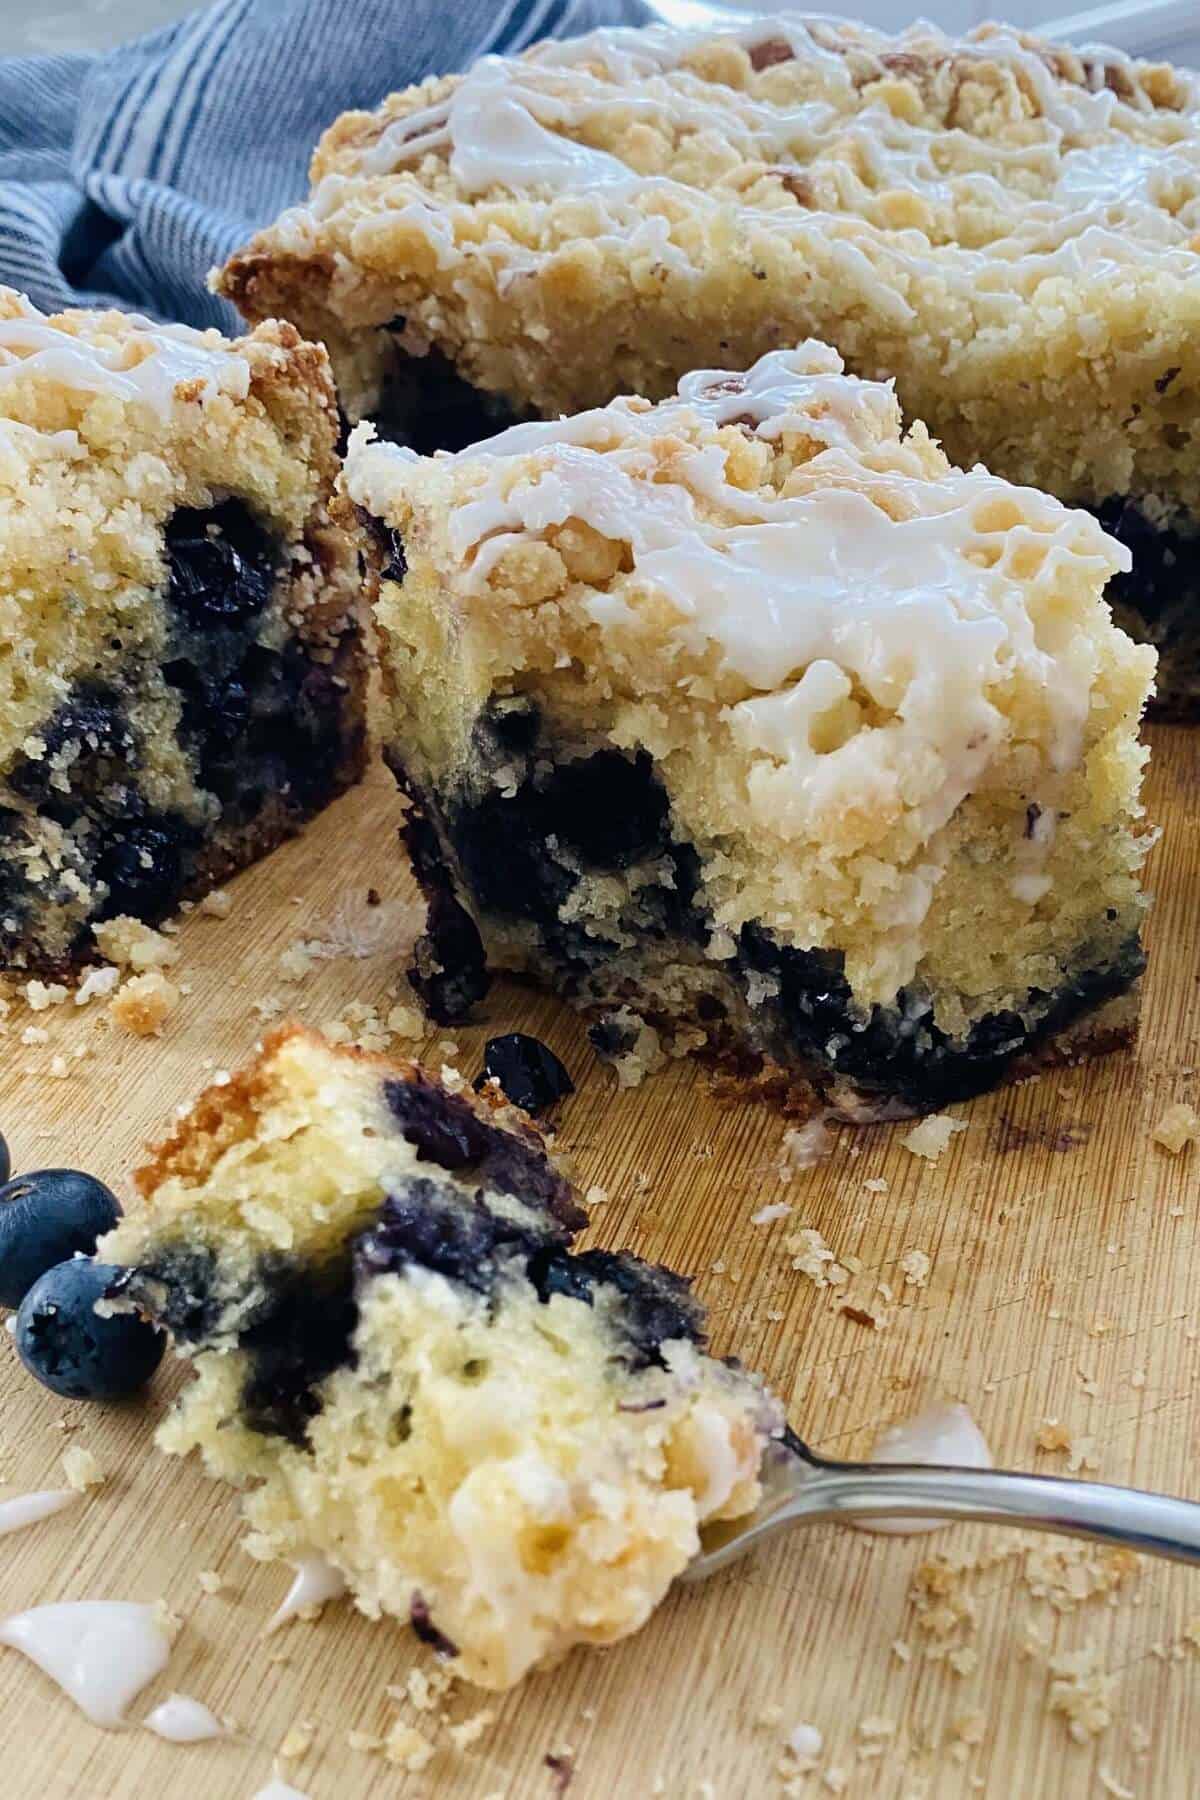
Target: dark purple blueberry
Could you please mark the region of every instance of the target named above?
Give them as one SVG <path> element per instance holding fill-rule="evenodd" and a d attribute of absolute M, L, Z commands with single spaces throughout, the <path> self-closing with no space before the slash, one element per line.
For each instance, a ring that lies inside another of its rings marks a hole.
<path fill-rule="evenodd" d="M 115 1226 L 122 1212 L 117 1199 L 105 1184 L 85 1173 L 67 1168 L 36 1170 L 7 1181 L 0 1189 L 0 1304 L 17 1308 L 41 1274 L 79 1253 L 91 1254 L 99 1236 Z M 6 1148 L 1 1163 L 7 1172 L 8 1157 Z"/>
<path fill-rule="evenodd" d="M 109 889 L 100 916 L 106 918 L 128 915 L 144 918 L 161 917 L 172 908 L 180 893 L 184 877 L 184 841 L 193 834 L 161 814 L 154 823 L 130 823 L 117 826 L 97 858 L 96 873 Z"/>
<path fill-rule="evenodd" d="M 355 1249 L 356 1272 L 367 1278 L 400 1271 L 411 1264 L 428 1269 L 486 1295 L 493 1290 L 502 1261 L 520 1260 L 522 1264 L 556 1240 L 492 1213 L 484 1204 L 425 1177 L 415 1177 L 387 1196 L 376 1224 L 358 1239 Z"/>
<path fill-rule="evenodd" d="M 199 628 L 242 625 L 262 612 L 271 596 L 278 560 L 276 545 L 240 500 L 230 500 L 217 507 L 204 510 L 180 508 L 170 518 L 165 531 L 171 601 L 189 625 Z"/>
<path fill-rule="evenodd" d="M 335 1369 L 354 1362 L 353 1337 L 359 1315 L 353 1295 L 351 1260 L 347 1257 L 327 1266 L 299 1263 L 292 1259 L 263 1258 L 257 1272 L 267 1300 L 239 1339 L 239 1348 L 248 1359 L 248 1373 L 240 1396 L 244 1422 L 253 1430 L 303 1445 L 309 1421 L 321 1410 L 320 1384 Z"/>
<path fill-rule="evenodd" d="M 417 1149 L 419 1160 L 433 1162 L 465 1179 L 469 1175 L 476 1191 L 492 1190 L 511 1195 L 545 1211 L 567 1234 L 583 1228 L 588 1217 L 577 1204 L 570 1183 L 555 1169 L 536 1140 L 529 1141 L 515 1133 L 488 1125 L 465 1098 L 451 1093 L 419 1073 L 409 1080 L 392 1079 L 384 1083 L 385 1099 L 409 1143 Z"/>
<path fill-rule="evenodd" d="M 11 1158 L 8 1144 L 2 1133 L 0 1133 L 0 1182 L 7 1183 L 11 1174 Z"/>
<path fill-rule="evenodd" d="M 115 779 L 125 778 L 136 761 L 136 741 L 117 695 L 99 683 L 81 683 L 38 733 L 46 747 L 40 758 L 18 760 L 8 774 L 7 785 L 25 798 L 43 805 L 48 798 L 62 803 L 52 784 L 61 754 L 70 745 L 70 782 L 73 793 L 101 788 Z"/>
<path fill-rule="evenodd" d="M 407 564 L 402 539 L 399 532 L 361 505 L 356 505 L 354 510 L 360 525 L 374 543 L 379 563 L 381 578 L 395 582 L 402 582 L 407 572 Z"/>
<path fill-rule="evenodd" d="M 486 1156 L 491 1139 L 496 1135 L 478 1116 L 469 1102 L 460 1096 L 452 1094 L 417 1071 L 409 1080 L 393 1079 L 385 1083 L 385 1095 L 391 1111 L 401 1125 L 404 1139 L 416 1148 L 419 1160 L 432 1162 L 444 1169 L 455 1171 L 479 1165 Z"/>
<path fill-rule="evenodd" d="M 217 1329 L 224 1303 L 218 1298 L 217 1257 L 211 1249 L 188 1244 L 175 1248 L 167 1246 L 147 1265 L 120 1270 L 105 1298 L 127 1297 L 137 1308 L 165 1328 L 181 1343 L 199 1343 Z"/>
<path fill-rule="evenodd" d="M 541 725 L 541 714 L 536 704 L 526 695 L 501 696 L 493 695 L 480 715 L 476 728 L 476 735 L 486 749 L 489 742 L 507 752 L 523 754 L 532 749 L 537 740 Z"/>
<path fill-rule="evenodd" d="M 468 911 L 448 889 L 441 888 L 433 892 L 428 900 L 426 930 L 415 946 L 414 963 L 407 971 L 409 982 L 434 1022 L 444 1025 L 462 1022 L 489 990 L 491 981 L 479 927 Z"/>
<path fill-rule="evenodd" d="M 413 1630 L 420 1640 L 440 1656 L 447 1658 L 457 1657 L 460 1653 L 458 1647 L 433 1622 L 428 1604 L 419 1590 L 414 1590 L 410 1605 L 410 1620 Z"/>
<path fill-rule="evenodd" d="M 621 1304 L 611 1312 L 615 1327 L 627 1344 L 631 1365 L 636 1368 L 661 1363 L 661 1344 L 680 1338 L 704 1344 L 704 1309 L 691 1292 L 688 1280 L 673 1271 L 625 1253 L 591 1250 L 575 1255 L 553 1245 L 529 1262 L 528 1276 L 543 1303 L 558 1294 L 592 1305 L 597 1287 L 614 1288 L 621 1297 Z"/>
<path fill-rule="evenodd" d="M 620 1017 L 616 1014 L 605 1014 L 588 1028 L 588 1038 L 599 1057 L 609 1060 L 628 1053 L 636 1046 L 640 1026 L 633 1020 Z"/>
<path fill-rule="evenodd" d="M 496 1079 L 508 1100 L 532 1115 L 546 1113 L 560 1100 L 574 1091 L 574 1084 L 565 1066 L 550 1048 L 537 1038 L 527 1034 L 513 1032 L 488 1039 L 484 1051 L 484 1069 L 474 1085 L 479 1088 L 490 1079 Z"/>
<path fill-rule="evenodd" d="M 17 1315 L 15 1342 L 22 1364 L 43 1385 L 62 1397 L 75 1400 L 113 1401 L 131 1396 L 147 1384 L 162 1358 L 166 1337 L 133 1313 L 100 1317 L 94 1309 L 121 1271 L 80 1256 L 47 1270 L 26 1293 Z"/>
<path fill-rule="evenodd" d="M 623 868 L 642 857 L 666 846 L 669 805 L 665 791 L 654 774 L 652 758 L 643 750 L 631 759 L 616 750 L 604 750 L 580 761 L 564 763 L 555 768 L 541 795 L 546 831 L 575 850 L 584 862 L 602 868 Z"/>

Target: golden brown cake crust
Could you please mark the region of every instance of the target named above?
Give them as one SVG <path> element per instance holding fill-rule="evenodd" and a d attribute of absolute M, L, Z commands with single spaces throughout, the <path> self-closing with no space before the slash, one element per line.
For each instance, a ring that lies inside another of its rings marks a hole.
<path fill-rule="evenodd" d="M 165 1138 L 146 1147 L 144 1159 L 131 1177 L 141 1199 L 151 1204 L 155 1190 L 174 1176 L 190 1182 L 202 1177 L 228 1147 L 252 1137 L 276 1080 L 274 1062 L 278 1052 L 289 1043 L 305 1044 L 316 1050 L 327 1046 L 322 1034 L 296 1019 L 286 1019 L 264 1036 L 255 1058 L 222 1081 L 203 1088 L 184 1117 L 175 1122 Z M 515 1134 L 545 1154 L 545 1139 L 527 1114 L 507 1100 L 496 1084 L 487 1082 L 479 1091 L 463 1086 L 458 1095 L 484 1123 L 492 1122 Z M 409 1082 L 419 1071 L 419 1066 L 410 1060 L 345 1044 L 336 1053 L 343 1061 L 376 1071 L 381 1081 L 386 1077 Z"/>
<path fill-rule="evenodd" d="M 1167 508 L 1200 509 L 1200 450 L 1193 430 L 1200 336 L 1200 101 L 1194 77 L 1109 52 L 1094 56 L 994 25 L 954 39 L 922 23 L 895 37 L 843 21 L 787 15 L 724 29 L 615 31 L 554 45 L 390 96 L 374 114 L 350 113 L 327 131 L 312 161 L 313 192 L 230 261 L 217 283 L 252 319 L 277 310 L 328 341 L 351 416 L 374 409 L 395 360 L 440 349 L 474 386 L 549 415 L 602 403 L 621 390 L 661 397 L 689 367 L 737 365 L 811 334 L 832 340 L 859 374 L 896 377 L 903 403 L 944 441 L 951 456 L 1092 504 L 1128 492 Z"/>

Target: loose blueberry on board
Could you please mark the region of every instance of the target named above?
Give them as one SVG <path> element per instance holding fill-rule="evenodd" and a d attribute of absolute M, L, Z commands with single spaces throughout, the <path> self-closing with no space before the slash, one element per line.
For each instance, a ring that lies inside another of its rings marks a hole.
<path fill-rule="evenodd" d="M 91 1254 L 99 1236 L 116 1226 L 122 1208 L 108 1187 L 94 1177 L 75 1170 L 54 1168 L 34 1171 L 8 1181 L 0 1189 L 0 1304 L 16 1308 L 42 1273 L 78 1253 Z M 7 1175 L 8 1157 L 6 1149 L 0 1162 Z"/>
<path fill-rule="evenodd" d="M 11 1158 L 8 1145 L 2 1133 L 0 1133 L 0 1183 L 7 1183 L 11 1174 Z"/>
<path fill-rule="evenodd" d="M 484 1070 L 474 1083 L 477 1089 L 493 1078 L 497 1080 L 507 1099 L 535 1116 L 549 1110 L 559 1100 L 574 1091 L 574 1083 L 562 1062 L 548 1046 L 531 1035 L 515 1032 L 488 1039 L 484 1051 Z"/>
<path fill-rule="evenodd" d="M 121 1273 L 117 1267 L 75 1257 L 46 1271 L 28 1291 L 17 1314 L 15 1341 L 22 1364 L 40 1383 L 62 1397 L 75 1400 L 115 1401 L 136 1393 L 149 1381 L 164 1354 L 165 1337 L 134 1314 L 97 1315 L 94 1307 Z"/>

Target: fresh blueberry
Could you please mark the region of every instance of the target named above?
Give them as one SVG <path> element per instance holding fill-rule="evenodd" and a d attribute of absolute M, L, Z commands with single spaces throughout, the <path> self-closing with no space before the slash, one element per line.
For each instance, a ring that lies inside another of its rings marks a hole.
<path fill-rule="evenodd" d="M 189 624 L 202 630 L 243 625 L 261 613 L 270 598 L 278 558 L 274 543 L 242 501 L 230 500 L 207 511 L 181 507 L 171 517 L 165 530 L 170 599 Z"/>
<path fill-rule="evenodd" d="M 0 1183 L 7 1183 L 11 1174 L 11 1158 L 8 1145 L 2 1133 L 0 1133 Z"/>
<path fill-rule="evenodd" d="M 535 1116 L 549 1110 L 559 1100 L 574 1091 L 574 1084 L 564 1065 L 549 1047 L 534 1036 L 515 1032 L 491 1038 L 485 1043 L 483 1072 L 476 1080 L 476 1087 L 482 1087 L 488 1079 L 496 1079 L 508 1100 Z"/>
<path fill-rule="evenodd" d="M 68 1399 L 111 1401 L 131 1396 L 148 1382 L 164 1354 L 165 1337 L 134 1314 L 118 1313 L 110 1317 L 99 1317 L 94 1308 L 122 1272 L 116 1267 L 77 1257 L 47 1270 L 31 1287 L 18 1310 L 15 1341 L 23 1365 L 43 1386 Z"/>
<path fill-rule="evenodd" d="M 0 1304 L 16 1308 L 41 1275 L 78 1253 L 91 1254 L 99 1236 L 115 1226 L 122 1210 L 110 1189 L 91 1175 L 68 1169 L 37 1170 L 5 1182 L 0 1189 Z M 5 1150 L 0 1162 L 7 1175 L 8 1157 Z"/>

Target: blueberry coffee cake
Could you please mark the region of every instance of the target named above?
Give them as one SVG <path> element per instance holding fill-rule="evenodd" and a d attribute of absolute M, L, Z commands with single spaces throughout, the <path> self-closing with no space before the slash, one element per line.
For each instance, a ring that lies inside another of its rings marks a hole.
<path fill-rule="evenodd" d="M 812 343 L 767 355 L 745 373 L 693 371 L 673 401 L 625 400 L 554 423 L 526 422 L 460 453 L 423 458 L 356 427 L 343 480 L 370 531 L 390 714 L 384 751 L 409 801 L 406 836 L 429 911 L 412 978 L 436 1019 L 451 1019 L 486 991 L 489 966 L 529 972 L 581 1004 L 596 1021 L 593 1042 L 617 1056 L 636 1055 L 647 1028 L 772 1083 L 815 1076 L 833 1102 L 857 1110 L 865 1096 L 917 1111 L 980 1090 L 1055 1041 L 1104 1043 L 1130 1026 L 1140 968 L 1139 722 L 1155 659 L 1114 625 L 1102 589 L 1130 557 L 1089 514 L 986 473 L 954 469 L 918 423 L 905 435 L 892 388 L 846 376 L 833 349 Z"/>
<path fill-rule="evenodd" d="M 334 123 L 314 155 L 312 193 L 231 260 L 219 283 L 251 319 L 282 315 L 329 344 L 345 403 L 355 416 L 377 412 L 418 447 L 460 447 L 503 410 L 552 416 L 601 404 L 623 391 L 663 398 L 686 370 L 712 365 L 744 369 L 765 352 L 815 336 L 836 344 L 855 374 L 897 380 L 903 406 L 943 441 L 950 455 L 1091 508 L 1135 556 L 1111 590 L 1124 618 L 1163 647 L 1162 697 L 1179 709 L 1200 703 L 1200 80 L 1108 50 L 1073 50 L 990 24 L 959 40 L 921 22 L 895 37 L 845 21 L 788 14 L 696 29 L 606 30 L 425 83 Z"/>
<path fill-rule="evenodd" d="M 333 517 L 338 419 L 326 355 L 285 324 L 263 325 L 238 342 L 120 314 L 78 311 L 47 319 L 11 290 L 0 289 L 0 963 L 11 969 L 58 972 L 87 959 L 97 923 L 127 914 L 151 922 L 270 848 L 359 776 L 364 754 L 364 676 L 358 560 L 352 537 Z"/>
<path fill-rule="evenodd" d="M 245 1487 L 251 1552 L 268 1559 L 321 1553 L 342 1573 L 363 1612 L 397 1616 L 474 1683 L 502 1689 L 577 1643 L 608 1643 L 639 1628 L 699 1546 L 699 1525 L 754 1510 L 764 1449 L 784 1429 L 780 1407 L 755 1378 L 704 1353 L 703 1311 L 679 1276 L 626 1254 L 570 1248 L 587 1218 L 531 1123 L 491 1085 L 481 1094 L 289 1026 L 272 1035 L 251 1067 L 204 1095 L 135 1179 L 141 1197 L 97 1253 L 124 1268 L 107 1305 L 135 1305 L 170 1330 L 196 1375 L 159 1437 L 168 1452 L 199 1450 L 210 1473 Z"/>

